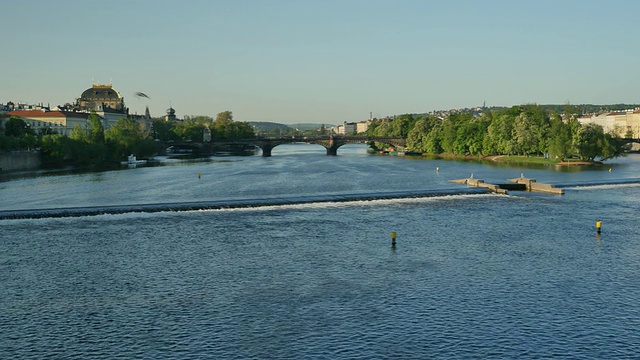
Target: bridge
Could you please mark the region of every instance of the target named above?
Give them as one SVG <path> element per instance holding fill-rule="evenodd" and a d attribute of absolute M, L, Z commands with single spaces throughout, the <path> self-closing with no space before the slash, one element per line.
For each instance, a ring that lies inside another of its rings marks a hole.
<path fill-rule="evenodd" d="M 256 146 L 261 148 L 263 157 L 268 157 L 272 155 L 272 149 L 279 145 L 297 143 L 317 144 L 325 147 L 327 155 L 335 156 L 339 147 L 348 144 L 364 144 L 368 142 L 377 142 L 397 147 L 403 149 L 405 146 L 405 139 L 398 137 L 379 137 L 357 136 L 346 136 L 332 135 L 330 136 L 288 137 L 273 137 L 267 138 L 261 137 L 250 139 L 229 140 L 213 141 L 205 143 L 183 142 L 178 142 L 167 144 L 184 149 L 190 149 L 197 152 L 212 152 L 213 149 L 228 146 Z"/>
<path fill-rule="evenodd" d="M 640 139 L 628 138 L 623 138 L 622 140 L 628 147 L 628 151 L 631 152 L 636 153 L 640 152 Z"/>

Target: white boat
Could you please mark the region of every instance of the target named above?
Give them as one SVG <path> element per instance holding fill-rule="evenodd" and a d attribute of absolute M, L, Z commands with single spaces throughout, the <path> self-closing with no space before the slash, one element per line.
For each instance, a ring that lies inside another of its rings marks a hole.
<path fill-rule="evenodd" d="M 123 165 L 131 165 L 144 164 L 148 161 L 146 160 L 137 160 L 136 156 L 132 154 L 128 156 L 127 161 L 124 161 L 120 163 Z"/>

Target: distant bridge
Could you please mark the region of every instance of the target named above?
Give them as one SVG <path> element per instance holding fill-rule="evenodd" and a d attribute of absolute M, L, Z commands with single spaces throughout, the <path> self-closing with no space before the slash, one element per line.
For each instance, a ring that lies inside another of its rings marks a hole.
<path fill-rule="evenodd" d="M 171 145 L 177 148 L 185 149 L 189 149 L 200 152 L 211 152 L 212 149 L 227 146 L 235 146 L 239 145 L 260 147 L 262 151 L 262 156 L 267 157 L 271 156 L 273 148 L 279 145 L 286 144 L 299 143 L 318 144 L 324 147 L 327 155 L 335 156 L 339 147 L 348 144 L 363 144 L 369 142 L 377 142 L 397 147 L 403 149 L 405 146 L 405 139 L 398 137 L 379 137 L 357 136 L 339 136 L 333 135 L 331 136 L 288 137 L 274 137 L 266 138 L 262 137 L 251 139 L 228 140 L 220 141 L 213 141 L 204 143 L 184 142 L 176 142 L 166 145 Z"/>
<path fill-rule="evenodd" d="M 640 152 L 640 139 L 628 138 L 622 138 L 623 142 L 628 145 L 628 150 L 631 152 Z"/>

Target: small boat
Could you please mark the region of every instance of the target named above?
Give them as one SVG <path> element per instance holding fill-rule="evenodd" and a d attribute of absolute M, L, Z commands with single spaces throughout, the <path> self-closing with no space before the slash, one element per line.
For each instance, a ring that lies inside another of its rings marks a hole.
<path fill-rule="evenodd" d="M 134 155 L 132 154 L 128 156 L 127 161 L 124 161 L 120 163 L 123 165 L 133 165 L 144 164 L 148 161 L 146 160 L 137 160 L 137 157 Z"/>

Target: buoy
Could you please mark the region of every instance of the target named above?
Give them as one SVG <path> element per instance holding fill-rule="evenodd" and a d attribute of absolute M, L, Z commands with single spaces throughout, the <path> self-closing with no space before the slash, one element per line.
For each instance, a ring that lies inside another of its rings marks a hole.
<path fill-rule="evenodd" d="M 609 167 L 608 172 L 611 172 L 613 170 L 610 168 Z"/>
<path fill-rule="evenodd" d="M 199 171 L 198 173 L 198 177 L 200 180 L 201 176 L 201 174 Z"/>
<path fill-rule="evenodd" d="M 597 234 L 600 234 L 601 232 L 601 221 L 599 220 L 597 221 L 596 222 L 596 230 Z"/>
<path fill-rule="evenodd" d="M 436 167 L 436 172 L 439 172 L 439 167 Z"/>
<path fill-rule="evenodd" d="M 397 246 L 396 245 L 396 237 L 397 235 L 395 231 L 393 232 L 391 232 L 392 246 L 393 247 Z"/>

